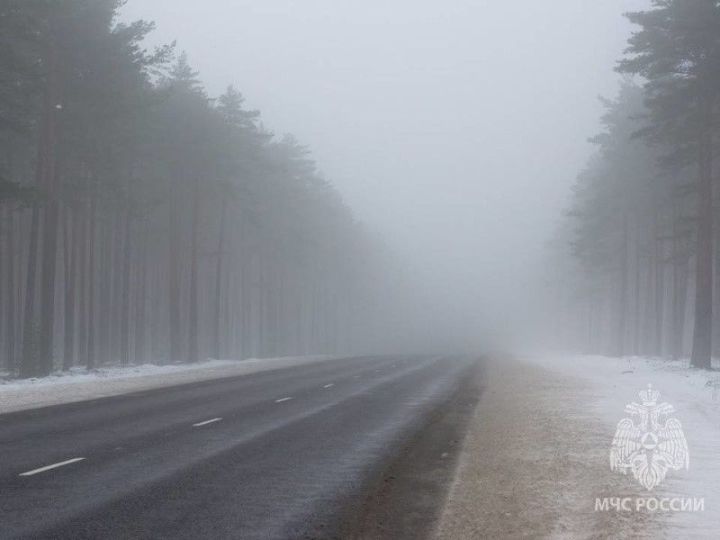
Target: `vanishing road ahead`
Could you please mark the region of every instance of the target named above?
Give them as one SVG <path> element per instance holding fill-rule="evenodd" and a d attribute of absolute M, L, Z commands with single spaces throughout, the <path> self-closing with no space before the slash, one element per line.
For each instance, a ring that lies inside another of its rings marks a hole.
<path fill-rule="evenodd" d="M 454 399 L 479 363 L 474 358 L 404 357 L 373 357 L 323 361 L 300 366 L 4 415 L 0 416 L 0 535 L 4 538 L 80 539 L 85 538 L 324 538 L 337 536 L 347 520 L 365 506 L 364 499 L 392 460 L 431 424 L 430 418 Z"/>

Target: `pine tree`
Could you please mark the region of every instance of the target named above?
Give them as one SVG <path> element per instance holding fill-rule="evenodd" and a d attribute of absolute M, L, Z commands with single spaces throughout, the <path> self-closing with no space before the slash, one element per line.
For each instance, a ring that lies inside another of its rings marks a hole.
<path fill-rule="evenodd" d="M 630 21 L 641 27 L 631 38 L 627 58 L 619 64 L 620 71 L 642 75 L 647 81 L 645 88 L 650 124 L 642 133 L 650 139 L 670 145 L 673 149 L 667 160 L 676 163 L 694 163 L 697 168 L 695 187 L 697 227 L 695 253 L 696 268 L 695 283 L 696 290 L 692 366 L 709 369 L 711 363 L 712 341 L 713 261 L 713 167 L 720 86 L 718 78 L 720 63 L 720 7 L 715 0 L 653 0 L 652 10 L 627 14 Z"/>
<path fill-rule="evenodd" d="M 367 316 L 381 304 L 379 271 L 368 277 L 356 268 L 371 265 L 372 247 L 332 186 L 319 177 L 309 151 L 292 138 L 277 139 L 261 127 L 258 111 L 245 109 L 243 95 L 232 87 L 216 100 L 210 99 L 184 53 L 171 67 L 172 45 L 148 53 L 141 43 L 153 27 L 150 23 L 115 24 L 119 0 L 8 0 L 0 3 L 0 205 L 0 336 L 6 337 L 5 365 L 25 377 L 45 375 L 60 364 L 65 370 L 80 362 L 90 369 L 110 361 L 122 364 L 158 359 L 195 362 L 209 352 L 231 356 L 332 352 L 348 336 L 354 306 L 362 305 Z M 378 258 L 373 269 L 385 264 Z M 22 341 L 22 355 L 15 348 Z"/>

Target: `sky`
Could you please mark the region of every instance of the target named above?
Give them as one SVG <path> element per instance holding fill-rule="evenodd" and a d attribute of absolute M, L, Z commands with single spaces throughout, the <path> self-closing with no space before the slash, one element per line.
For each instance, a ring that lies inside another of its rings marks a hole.
<path fill-rule="evenodd" d="M 571 184 L 593 149 L 586 140 L 599 130 L 600 96 L 613 97 L 620 76 L 612 72 L 631 30 L 621 13 L 645 7 L 647 0 L 362 0 L 129 0 L 123 11 L 124 20 L 145 19 L 158 23 L 149 44 L 177 42 L 214 96 L 233 83 L 245 94 L 248 107 L 261 110 L 264 124 L 276 134 L 291 133 L 311 149 L 323 174 L 334 184 L 357 215 L 407 267 L 428 300 L 420 309 L 431 311 L 466 340 L 500 346 L 526 324 L 537 282 L 544 248 L 567 201 Z"/>

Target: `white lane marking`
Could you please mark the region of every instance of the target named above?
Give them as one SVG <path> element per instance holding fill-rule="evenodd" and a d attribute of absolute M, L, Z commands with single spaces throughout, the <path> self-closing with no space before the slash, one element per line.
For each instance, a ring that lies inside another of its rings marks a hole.
<path fill-rule="evenodd" d="M 193 424 L 193 427 L 201 427 L 210 424 L 218 422 L 222 420 L 222 417 L 217 417 L 219 418 L 215 418 L 201 422 Z"/>
<path fill-rule="evenodd" d="M 274 402 L 276 403 L 280 403 L 288 401 L 294 399 L 291 397 L 284 397 L 286 398 L 279 399 Z"/>
<path fill-rule="evenodd" d="M 334 386 L 334 383 L 329 383 L 322 387 L 326 389 L 329 388 L 330 388 Z"/>
<path fill-rule="evenodd" d="M 85 460 L 86 458 L 82 457 L 70 459 L 62 462 L 53 464 L 29 471 L 18 474 L 22 477 L 31 476 L 51 470 Z"/>

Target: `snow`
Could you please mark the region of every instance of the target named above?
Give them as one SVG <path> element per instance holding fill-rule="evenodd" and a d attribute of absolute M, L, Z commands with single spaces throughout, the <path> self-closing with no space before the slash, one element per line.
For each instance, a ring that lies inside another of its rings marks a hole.
<path fill-rule="evenodd" d="M 231 360 L 209 360 L 195 364 L 152 365 L 148 364 L 123 367 L 102 367 L 89 371 L 82 368 L 74 368 L 68 372 L 57 372 L 46 378 L 17 380 L 8 378 L 0 379 L 0 414 L 36 408 L 119 395 L 127 393 L 214 379 L 302 365 L 332 359 L 328 356 L 302 356 L 265 359 Z"/>
<path fill-rule="evenodd" d="M 660 401 L 669 403 L 675 407 L 675 415 L 682 423 L 690 454 L 690 469 L 686 471 L 670 471 L 664 482 L 652 496 L 705 498 L 705 513 L 660 512 L 656 517 L 662 524 L 668 538 L 719 538 L 720 531 L 720 373 L 689 368 L 687 360 L 679 361 L 635 357 L 617 358 L 555 354 L 523 358 L 560 375 L 573 377 L 582 380 L 586 393 L 583 399 L 591 414 L 601 420 L 607 428 L 608 452 L 617 422 L 625 417 L 624 406 L 632 401 L 641 402 L 637 394 L 650 384 L 661 393 Z"/>

